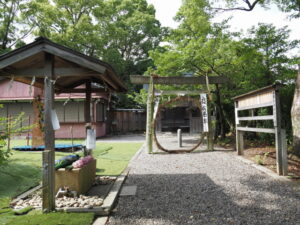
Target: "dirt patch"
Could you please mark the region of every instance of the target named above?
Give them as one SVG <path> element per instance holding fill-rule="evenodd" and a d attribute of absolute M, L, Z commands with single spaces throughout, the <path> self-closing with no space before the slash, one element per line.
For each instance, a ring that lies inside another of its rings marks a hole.
<path fill-rule="evenodd" d="M 266 167 L 276 172 L 276 155 L 275 148 L 266 146 L 267 147 L 255 148 L 249 148 L 244 150 L 244 157 L 256 163 Z M 289 153 L 288 158 L 288 171 L 289 177 L 300 182 L 300 158 L 297 157 Z"/>

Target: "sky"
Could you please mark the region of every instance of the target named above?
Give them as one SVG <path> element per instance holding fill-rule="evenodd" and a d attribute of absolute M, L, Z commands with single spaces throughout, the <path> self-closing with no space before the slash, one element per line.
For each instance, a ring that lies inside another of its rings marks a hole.
<path fill-rule="evenodd" d="M 300 19 L 293 19 L 291 20 L 287 18 L 287 14 L 282 12 L 278 10 L 276 6 L 271 5 L 270 9 L 266 10 L 257 5 L 254 10 L 250 12 L 240 11 L 233 11 L 220 13 L 214 21 L 219 22 L 231 16 L 233 17 L 229 23 L 232 31 L 240 31 L 242 28 L 245 32 L 249 28 L 260 23 L 273 23 L 276 27 L 280 28 L 287 25 L 291 31 L 290 35 L 290 39 L 300 39 Z M 148 3 L 153 4 L 156 10 L 156 18 L 160 21 L 162 25 L 174 28 L 178 25 L 173 19 L 173 18 L 181 5 L 181 0 L 147 0 Z"/>

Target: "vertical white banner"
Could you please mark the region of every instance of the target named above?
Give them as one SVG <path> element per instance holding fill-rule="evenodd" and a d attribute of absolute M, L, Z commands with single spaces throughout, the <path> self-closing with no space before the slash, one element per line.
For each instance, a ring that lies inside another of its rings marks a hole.
<path fill-rule="evenodd" d="M 87 129 L 86 147 L 87 149 L 91 150 L 95 148 L 96 146 L 96 134 L 94 129 Z"/>
<path fill-rule="evenodd" d="M 158 109 L 160 101 L 160 96 L 158 96 L 155 101 L 154 111 L 153 115 L 153 119 L 155 119 L 158 112 Z"/>
<path fill-rule="evenodd" d="M 203 132 L 207 132 L 209 131 L 208 124 L 208 118 L 207 101 L 207 95 L 205 94 L 200 94 L 201 109 L 202 113 L 203 125 Z"/>

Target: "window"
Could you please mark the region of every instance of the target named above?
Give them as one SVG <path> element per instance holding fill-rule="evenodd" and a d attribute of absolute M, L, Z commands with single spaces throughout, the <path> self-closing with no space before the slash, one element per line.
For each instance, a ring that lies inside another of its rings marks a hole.
<path fill-rule="evenodd" d="M 97 102 L 96 109 L 96 121 L 99 122 L 104 122 L 106 119 L 106 104 L 103 102 L 99 102 L 98 104 Z"/>

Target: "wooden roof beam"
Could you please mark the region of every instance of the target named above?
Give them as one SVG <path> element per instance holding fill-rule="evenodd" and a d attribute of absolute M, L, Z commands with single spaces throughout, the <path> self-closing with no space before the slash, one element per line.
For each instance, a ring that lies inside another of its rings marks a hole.
<path fill-rule="evenodd" d="M 15 82 L 16 81 L 30 85 L 31 85 L 32 81 L 32 79 L 28 78 L 20 77 L 14 78 Z M 43 89 L 44 85 L 44 83 L 36 82 L 33 84 L 33 86 Z"/>
<path fill-rule="evenodd" d="M 157 96 L 166 95 L 200 95 L 202 93 L 207 93 L 207 91 L 205 90 L 159 90 L 155 92 L 156 97 Z"/>
<path fill-rule="evenodd" d="M 118 91 L 118 88 L 112 80 L 107 73 L 103 73 L 105 74 L 101 75 L 101 79 L 102 79 L 110 86 L 116 91 Z"/>
<path fill-rule="evenodd" d="M 86 91 L 86 89 L 82 88 L 78 89 L 66 89 L 58 90 L 57 93 L 85 93 Z M 91 91 L 91 93 L 106 93 L 108 92 L 104 90 L 106 89 L 100 88 L 92 88 Z"/>
<path fill-rule="evenodd" d="M 54 68 L 54 72 L 55 76 L 65 77 L 66 76 L 79 76 L 96 74 L 96 72 L 91 70 L 84 69 L 84 68 L 79 67 L 77 68 Z M 22 76 L 31 77 L 35 76 L 40 77 L 38 76 L 44 77 L 44 69 L 42 68 L 27 68 L 25 69 L 7 69 L 3 70 L 3 73 L 15 76 Z"/>

